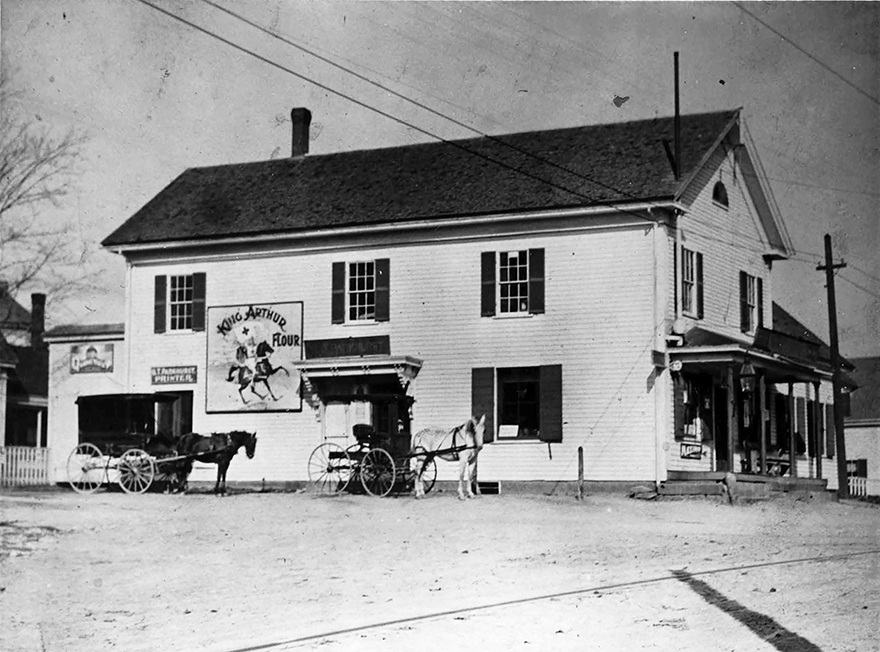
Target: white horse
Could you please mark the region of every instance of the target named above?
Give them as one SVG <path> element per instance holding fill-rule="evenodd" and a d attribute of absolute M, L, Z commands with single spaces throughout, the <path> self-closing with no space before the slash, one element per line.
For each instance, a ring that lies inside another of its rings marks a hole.
<path fill-rule="evenodd" d="M 465 423 L 449 431 L 436 428 L 426 428 L 413 435 L 412 450 L 419 452 L 415 481 L 415 497 L 419 498 L 425 495 L 422 474 L 425 466 L 423 458 L 432 457 L 459 463 L 459 474 L 458 495 L 461 500 L 474 497 L 472 485 L 476 483 L 477 458 L 484 442 L 485 414 L 478 421 L 472 417 Z M 468 480 L 465 486 L 465 474 Z M 426 454 L 421 454 L 422 449 Z"/>

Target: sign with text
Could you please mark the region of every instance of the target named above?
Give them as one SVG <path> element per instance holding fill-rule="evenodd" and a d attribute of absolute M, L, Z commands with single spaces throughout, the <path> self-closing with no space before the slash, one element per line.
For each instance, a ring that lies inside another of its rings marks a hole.
<path fill-rule="evenodd" d="M 358 337 L 318 340 L 310 340 L 305 343 L 306 359 L 361 356 L 366 355 L 390 355 L 390 339 L 388 335 L 382 336 Z"/>
<path fill-rule="evenodd" d="M 151 367 L 151 385 L 180 384 L 195 384 L 197 381 L 197 368 L 194 364 L 193 366 L 183 366 Z"/>
<path fill-rule="evenodd" d="M 301 411 L 300 376 L 294 364 L 302 359 L 303 347 L 302 336 L 303 302 L 280 303 L 248 304 L 208 307 L 207 315 L 206 411 L 210 413 L 252 411 Z"/>
<path fill-rule="evenodd" d="M 114 351 L 114 345 L 110 343 L 102 344 L 87 343 L 71 346 L 70 353 L 70 374 L 93 373 L 113 373 Z"/>

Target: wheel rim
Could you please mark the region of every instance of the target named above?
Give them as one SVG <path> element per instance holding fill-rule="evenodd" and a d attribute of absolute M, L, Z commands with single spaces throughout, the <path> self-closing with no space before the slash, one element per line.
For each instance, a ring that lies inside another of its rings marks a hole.
<path fill-rule="evenodd" d="M 394 486 L 395 476 L 395 467 L 394 462 L 389 453 L 382 449 L 374 449 L 365 455 L 360 468 L 361 483 L 368 494 L 380 497 L 388 495 Z"/>
<path fill-rule="evenodd" d="M 317 447 L 311 454 L 308 464 L 308 476 L 314 492 L 323 495 L 335 495 L 345 490 L 350 482 L 352 462 L 347 452 L 339 445 L 331 442 L 327 442 Z"/>
<path fill-rule="evenodd" d="M 418 469 L 422 469 L 421 477 L 425 494 L 430 492 L 435 485 L 437 474 L 437 469 L 433 454 L 429 455 L 427 450 L 423 446 L 418 446 L 411 451 L 411 467 L 413 475 L 413 481 L 418 475 Z"/>
<path fill-rule="evenodd" d="M 149 488 L 155 475 L 155 465 L 152 457 L 140 449 L 132 449 L 124 453 L 117 466 L 119 474 L 118 483 L 125 493 L 143 493 Z"/>
<path fill-rule="evenodd" d="M 67 465 L 68 482 L 76 492 L 84 494 L 93 493 L 102 485 L 105 473 L 106 463 L 104 456 L 98 447 L 90 443 L 82 443 L 75 447 L 68 458 Z"/>

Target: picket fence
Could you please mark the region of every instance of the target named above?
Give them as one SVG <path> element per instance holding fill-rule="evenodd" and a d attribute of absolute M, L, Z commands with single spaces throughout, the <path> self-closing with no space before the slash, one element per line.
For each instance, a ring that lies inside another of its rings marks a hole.
<path fill-rule="evenodd" d="M 0 487 L 44 485 L 49 484 L 49 457 L 47 448 L 41 448 L 18 446 L 0 447 Z"/>
<path fill-rule="evenodd" d="M 880 496 L 880 480 L 861 477 L 849 477 L 849 493 L 852 498 L 866 498 L 869 496 Z"/>

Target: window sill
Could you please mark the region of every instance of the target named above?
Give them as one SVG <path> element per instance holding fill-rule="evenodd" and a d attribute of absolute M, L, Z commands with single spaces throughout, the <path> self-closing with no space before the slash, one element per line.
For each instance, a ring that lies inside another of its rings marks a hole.
<path fill-rule="evenodd" d="M 722 209 L 726 211 L 729 211 L 729 205 L 726 205 L 714 199 L 712 201 L 715 206 Z"/>
<path fill-rule="evenodd" d="M 536 437 L 530 437 L 528 438 L 497 438 L 491 443 L 516 444 L 542 443 L 542 440 Z"/>
<path fill-rule="evenodd" d="M 529 319 L 534 317 L 537 315 L 534 313 L 507 313 L 503 314 L 496 314 L 492 316 L 493 319 L 498 320 L 523 319 Z"/>
<path fill-rule="evenodd" d="M 374 319 L 366 320 L 348 321 L 341 325 L 345 327 L 361 327 L 370 326 L 387 322 L 381 322 Z"/>
<path fill-rule="evenodd" d="M 206 331 L 195 331 L 191 329 L 185 329 L 187 330 L 180 329 L 182 330 L 167 330 L 161 333 L 153 333 L 156 335 L 170 335 L 174 336 L 181 335 L 188 335 L 198 333 L 202 333 Z"/>

